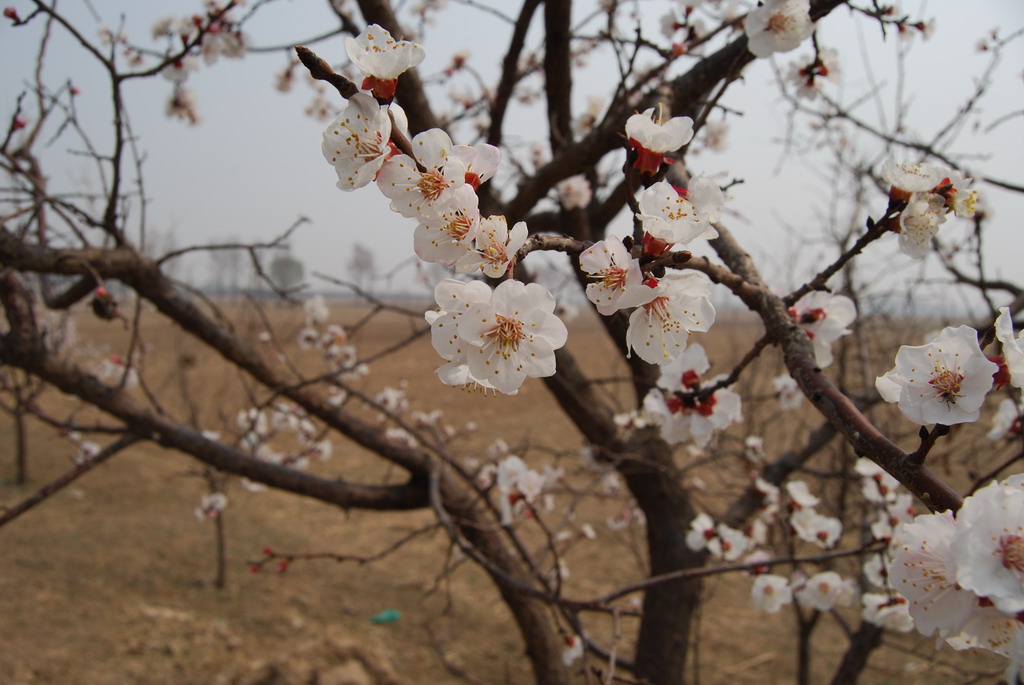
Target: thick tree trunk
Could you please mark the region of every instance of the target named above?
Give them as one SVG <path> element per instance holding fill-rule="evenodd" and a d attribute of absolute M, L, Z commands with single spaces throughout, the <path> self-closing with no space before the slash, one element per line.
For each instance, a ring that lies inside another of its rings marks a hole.
<path fill-rule="evenodd" d="M 635 445 L 640 460 L 625 463 L 619 468 L 646 517 L 650 575 L 704 566 L 705 554 L 691 551 L 686 545 L 685 538 L 694 511 L 688 495 L 682 486 L 671 457 L 671 449 L 662 441 L 653 437 L 644 443 Z M 697 580 L 684 580 L 660 584 L 648 589 L 644 596 L 642 621 L 635 654 L 635 676 L 643 682 L 655 685 L 676 685 L 683 682 L 691 628 L 700 602 L 701 582 Z"/>

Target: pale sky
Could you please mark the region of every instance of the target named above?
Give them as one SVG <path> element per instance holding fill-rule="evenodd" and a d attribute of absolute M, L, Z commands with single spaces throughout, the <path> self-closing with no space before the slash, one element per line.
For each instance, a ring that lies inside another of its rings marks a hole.
<path fill-rule="evenodd" d="M 313 94 L 301 81 L 287 96 L 274 90 L 274 76 L 288 61 L 284 52 L 275 52 L 203 66 L 187 83 L 197 93 L 202 124 L 193 128 L 163 115 L 171 84 L 161 77 L 131 82 L 126 89 L 133 125 L 146 156 L 145 173 L 150 229 L 173 234 L 177 246 L 236 238 L 245 241 L 266 240 L 283 231 L 301 215 L 312 219 L 292 239 L 293 251 L 308 269 L 344 277 L 344 265 L 357 241 L 374 249 L 381 272 L 411 258 L 414 223 L 387 210 L 387 202 L 372 186 L 347 194 L 336 189 L 334 171 L 319 154 L 323 123 L 302 113 Z M 822 155 L 782 155 L 789 107 L 777 92 L 772 60 L 757 60 L 721 102 L 745 115 L 729 117 L 728 149 L 722 153 L 702 152 L 687 159 L 691 171 L 745 179 L 729 190 L 727 221 L 777 287 L 794 285 L 831 253 L 816 242 L 831 205 L 831 186 Z M 857 31 L 842 8 L 820 25 L 820 44 L 839 49 L 842 71 L 841 84 L 826 86 L 825 92 L 840 102 L 853 102 L 873 89 L 864 67 L 869 64 L 882 95 L 854 111 L 877 125 L 880 109 L 891 124 L 897 83 L 902 79 L 910 102 L 908 125 L 927 140 L 966 99 L 990 55 L 976 51 L 977 39 L 996 26 L 1004 36 L 1024 26 L 1024 4 L 1016 0 L 991 0 L 971 4 L 971 12 L 962 11 L 963 4 L 947 1 L 903 5 L 911 17 L 938 18 L 935 35 L 926 43 L 916 38 L 903 75 L 892 69 L 900 40 L 880 41 L 878 29 L 862 21 Z M 510 28 L 491 14 L 452 3 L 422 40 L 428 54 L 420 75 L 437 75 L 456 50 L 469 49 L 471 65 L 486 78 L 496 75 Z M 102 147 L 109 110 L 103 74 L 59 29 L 45 70 L 51 85 L 69 77 L 82 90 L 76 101 L 83 121 Z M 953 156 L 970 156 L 968 168 L 1021 184 L 1024 180 L 1024 117 L 1017 115 L 988 134 L 965 129 L 949 149 Z M 255 46 L 286 45 L 321 33 L 332 21 L 324 0 L 297 1 L 265 5 L 246 28 Z M 1024 244 L 1019 216 L 1024 215 L 1024 197 L 978 184 L 993 217 L 988 226 L 990 276 L 1017 276 Z M 32 65 L 42 21 L 26 29 L 0 24 L 0 115 L 7 122 Z M 169 9 L 180 16 L 198 10 L 200 2 L 93 0 L 92 5 L 110 28 L 123 23 L 133 42 L 153 47 L 149 27 Z M 1000 116 L 1024 109 L 1024 39 L 1009 46 L 995 77 L 999 86 L 983 103 L 976 119 L 982 131 Z M 82 146 L 65 136 L 46 154 L 47 170 L 54 188 L 81 189 L 91 183 L 91 165 L 66 151 Z M 870 252 L 863 274 L 870 279 L 897 279 L 918 273 L 921 265 L 898 253 L 893 235 Z M 574 96 L 577 115 L 608 81 L 609 59 L 595 56 L 577 80 Z M 541 104 L 530 110 L 518 107 L 509 121 L 510 140 L 546 139 Z M 63 2 L 63 9 L 89 39 L 97 39 L 98 27 L 85 2 Z M 654 36 L 669 1 L 639 1 L 646 30 Z M 344 62 L 344 45 L 338 36 L 313 48 L 332 63 Z M 799 50 L 773 58 L 780 71 L 812 51 L 808 40 Z M 939 235 L 954 242 L 963 236 L 968 223 L 951 219 Z M 202 284 L 209 261 L 185 265 L 183 273 Z M 881 164 L 881 148 L 875 144 L 857 156 L 864 163 Z M 478 3 L 515 12 L 520 2 L 488 0 Z M 630 230 L 628 217 L 622 215 L 612 229 L 621 236 Z M 596 2 L 576 2 L 577 16 L 584 17 Z M 407 288 L 413 279 L 409 268 L 394 284 Z M 869 206 L 876 217 L 885 207 L 880 195 Z M 542 34 L 535 25 L 528 41 L 535 48 Z M 29 2 L 8 0 L 25 16 Z"/>

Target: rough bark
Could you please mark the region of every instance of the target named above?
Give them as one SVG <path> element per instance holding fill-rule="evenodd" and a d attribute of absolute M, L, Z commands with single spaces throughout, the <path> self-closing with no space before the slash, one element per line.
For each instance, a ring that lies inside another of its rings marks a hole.
<path fill-rule="evenodd" d="M 636 445 L 638 459 L 625 462 L 619 469 L 646 517 L 647 540 L 651 575 L 704 566 L 706 555 L 689 549 L 684 538 L 695 512 L 672 461 L 671 450 L 662 440 L 652 438 Z M 654 685 L 675 685 L 682 682 L 695 612 L 700 603 L 701 581 L 692 579 L 663 583 L 648 589 L 644 595 L 642 620 L 634 658 L 636 678 Z"/>

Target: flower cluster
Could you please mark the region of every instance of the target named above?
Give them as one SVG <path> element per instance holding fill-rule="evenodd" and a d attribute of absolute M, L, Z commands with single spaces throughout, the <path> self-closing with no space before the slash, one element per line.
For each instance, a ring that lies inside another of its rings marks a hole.
<path fill-rule="evenodd" d="M 981 647 L 1012 658 L 1007 680 L 1014 683 L 1024 661 L 1024 624 L 1019 619 L 1024 606 L 1024 476 L 1016 476 L 993 483 L 968 496 L 956 516 L 949 511 L 921 516 L 897 528 L 893 541 L 893 559 L 888 568 L 890 582 L 909 602 L 909 611 L 922 635 L 930 635 L 936 632 L 956 649 Z"/>
<path fill-rule="evenodd" d="M 688 188 L 678 188 L 665 181 L 653 182 L 641 196 L 636 220 L 644 232 L 643 244 L 627 249 L 622 240 L 612 237 L 596 243 L 580 255 L 580 266 L 591 282 L 586 289 L 587 297 L 602 315 L 610 316 L 623 309 L 636 308 L 630 315 L 626 339 L 628 348 L 646 362 L 659 365 L 669 364 L 685 350 L 690 332 L 710 330 L 716 313 L 710 302 L 711 282 L 700 272 L 672 273 L 657 277 L 642 267 L 640 257 L 650 261 L 678 246 L 684 246 L 697 239 L 712 239 L 718 235 L 712 224 L 720 219 L 725 197 L 716 183 L 704 177 L 690 179 Z M 688 143 L 692 137 L 692 119 L 679 116 L 668 121 L 654 120 L 652 109 L 642 114 L 635 114 L 627 120 L 626 130 L 630 145 L 637 152 L 634 167 L 641 176 L 657 174 L 669 160 L 665 155 Z"/>
<path fill-rule="evenodd" d="M 237 412 L 235 424 L 241 436 L 238 441 L 242 448 L 251 452 L 253 456 L 263 461 L 303 469 L 308 468 L 311 458 L 327 461 L 333 454 L 333 444 L 324 435 L 325 431 L 317 426 L 311 418 L 298 406 L 281 402 L 266 408 L 255 407 Z M 263 486 L 251 482 L 243 478 L 242 484 L 249 490 L 262 490 Z M 204 437 L 210 440 L 218 440 L 220 436 L 215 432 L 204 432 Z M 278 449 L 273 445 L 282 443 L 288 445 L 283 449 Z"/>
<path fill-rule="evenodd" d="M 962 218 L 969 218 L 974 215 L 977 203 L 977 191 L 969 188 L 971 181 L 958 172 L 942 165 L 926 163 L 899 163 L 891 158 L 884 163 L 881 171 L 883 179 L 890 184 L 890 198 L 895 201 L 902 201 L 907 204 L 891 227 L 899 236 L 900 250 L 918 260 L 927 255 L 934 237 L 950 212 Z"/>
<path fill-rule="evenodd" d="M 545 377 L 555 374 L 554 351 L 564 345 L 567 335 L 566 327 L 554 314 L 555 300 L 543 286 L 506 280 L 493 289 L 479 281 L 467 283 L 447 278 L 435 287 L 435 297 L 439 310 L 427 312 L 426 317 L 431 326 L 432 342 L 435 349 L 448 363 L 438 369 L 437 373 L 442 382 L 449 385 L 469 385 L 511 394 L 516 393 L 526 377 Z"/>
<path fill-rule="evenodd" d="M 338 324 L 327 324 L 330 313 L 323 296 L 315 296 L 303 301 L 304 325 L 299 331 L 296 340 L 299 349 L 304 352 L 318 352 L 325 363 L 336 375 L 340 381 L 354 381 L 369 374 L 369 365 L 359 361 L 356 347 L 351 344 L 346 330 Z M 345 398 L 344 392 L 337 388 L 333 388 L 332 400 L 340 404 Z M 260 336 L 261 341 L 269 346 L 273 339 L 268 331 Z"/>
<path fill-rule="evenodd" d="M 834 570 L 824 570 L 809 577 L 797 570 L 789 577 L 768 573 L 768 567 L 754 567 L 755 576 L 751 591 L 751 600 L 755 608 L 772 614 L 795 599 L 802 607 L 822 611 L 829 611 L 838 606 L 851 606 L 857 601 L 858 585 Z M 758 515 L 758 522 L 763 526 L 782 520 L 798 539 L 816 544 L 826 549 L 835 545 L 842 531 L 842 524 L 836 519 L 816 513 L 815 508 L 821 504 L 821 499 L 812 493 L 805 482 L 797 480 L 787 482 L 785 488 L 787 497 L 782 506 L 779 489 L 759 479 L 756 486 L 764 499 L 764 505 Z M 914 628 L 907 600 L 892 589 L 887 572 L 892 554 L 888 549 L 867 556 L 861 569 L 864 585 L 860 595 L 861 613 L 863 620 L 890 630 L 906 632 Z M 889 542 L 894 526 L 911 521 L 914 515 L 911 495 L 899 489 L 897 481 L 868 459 L 859 459 L 854 468 L 861 477 L 861 492 L 869 506 L 876 508 L 878 519 L 869 527 L 875 541 Z M 758 549 L 745 558 L 749 564 L 767 556 Z"/>
<path fill-rule="evenodd" d="M 200 122 L 195 94 L 184 86 L 185 82 L 192 73 L 198 71 L 201 59 L 208 66 L 213 64 L 221 57 L 237 59 L 245 56 L 250 42 L 234 12 L 235 0 L 225 4 L 212 0 L 206 0 L 203 12 L 184 17 L 164 17 L 153 23 L 152 32 L 153 40 L 166 39 L 167 43 L 166 59 L 176 56 L 159 72 L 175 86 L 165 108 L 167 115 L 187 121 L 194 125 Z M 142 54 L 126 47 L 126 54 L 131 54 L 134 61 L 141 63 Z"/>
<path fill-rule="evenodd" d="M 207 0 L 204 12 L 180 18 L 165 17 L 155 22 L 152 28 L 153 39 L 166 38 L 170 40 L 178 39 L 184 46 L 198 41 L 199 54 L 207 65 L 213 65 L 221 55 L 228 58 L 242 58 L 250 41 L 242 29 L 232 10 L 233 1 L 226 6 L 212 0 Z M 175 80 L 175 73 L 181 74 L 183 70 L 182 65 L 174 63 L 163 72 L 166 77 Z M 194 69 L 194 63 L 187 70 Z M 189 60 L 190 56 L 181 61 Z"/>
<path fill-rule="evenodd" d="M 395 146 L 396 133 L 407 140 L 407 120 L 401 108 L 391 102 L 400 75 L 424 59 L 423 47 L 408 41 L 397 41 L 380 26 L 370 25 L 358 37 L 346 40 L 346 50 L 352 63 L 364 73 L 363 91 L 350 97 L 347 106 L 323 133 L 322 153 L 336 170 L 339 188 L 348 191 L 375 183 L 394 211 L 418 222 L 412 238 L 416 254 L 423 260 L 453 268 L 458 272 L 500 278 L 514 268 L 516 255 L 529 235 L 524 222 L 509 226 L 504 215 L 481 216 L 477 190 L 497 172 L 501 152 L 492 145 L 455 145 L 447 133 L 435 128 L 413 136 L 407 155 Z M 514 395 L 526 377 L 543 377 L 555 373 L 554 351 L 564 344 L 567 330 L 554 314 L 554 298 L 540 285 L 506 281 L 492 291 L 483 284 L 448 280 L 438 285 L 435 293 L 439 310 L 427 313 L 435 349 L 449 362 L 437 371 L 444 384 L 473 386 Z"/>
<path fill-rule="evenodd" d="M 493 475 L 493 483 L 498 491 L 502 525 L 511 525 L 517 513 L 521 513 L 537 502 L 545 490 L 550 489 L 563 475 L 561 470 L 546 468 L 543 474 L 532 469 L 518 456 L 510 455 L 501 460 L 494 469 L 489 469 L 488 473 Z"/>
<path fill-rule="evenodd" d="M 742 420 L 741 401 L 740 396 L 727 387 L 720 388 L 705 399 L 699 393 L 702 383 L 701 375 L 711 367 L 702 345 L 694 344 L 669 364 L 663 367 L 657 385 L 644 398 L 643 407 L 653 423 L 659 426 L 662 438 L 671 444 L 680 444 L 691 440 L 699 447 L 707 446 L 716 433 L 737 422 Z M 720 379 L 712 378 L 706 384 L 713 385 Z"/>

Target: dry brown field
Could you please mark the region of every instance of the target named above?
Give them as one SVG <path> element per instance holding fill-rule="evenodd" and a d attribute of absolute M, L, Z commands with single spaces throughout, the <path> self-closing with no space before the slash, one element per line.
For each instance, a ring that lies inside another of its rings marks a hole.
<path fill-rule="evenodd" d="M 91 685 L 132 683 L 363 684 L 468 682 L 494 684 L 531 682 L 517 631 L 490 581 L 480 570 L 453 557 L 443 533 L 435 530 L 376 563 L 296 562 L 284 573 L 248 570 L 265 544 L 284 552 L 373 553 L 433 519 L 429 511 L 390 513 L 344 511 L 280 492 L 249 493 L 233 481 L 224 517 L 229 575 L 224 590 L 212 586 L 215 562 L 214 526 L 192 515 L 205 488 L 194 460 L 144 443 L 117 456 L 0 531 L 0 684 L 59 683 Z M 441 363 L 423 336 L 393 356 L 375 361 L 363 386 L 368 394 L 404 380 L 413 409 L 441 409 L 456 428 L 474 420 L 480 429 L 454 444 L 460 456 L 478 456 L 499 435 L 533 466 L 556 462 L 579 488 L 592 481 L 577 455 L 581 439 L 538 380 L 529 380 L 517 397 L 480 397 L 440 386 L 432 372 Z M 766 616 L 750 608 L 748 577 L 733 574 L 708 580 L 695 653 L 702 685 L 793 682 L 794 660 L 793 614 Z M 147 383 L 172 411 L 183 412 L 186 396 L 210 422 L 200 427 L 224 430 L 246 401 L 246 385 L 201 345 L 151 312 L 142 313 Z M 567 596 L 592 597 L 643 577 L 640 526 L 613 532 L 604 521 L 623 507 L 623 497 L 582 501 L 574 525 L 591 522 L 599 537 L 574 545 L 568 554 Z M 796 444 L 802 429 L 818 424 L 810 414 L 781 418 L 768 401 L 764 410 L 749 409 L 745 423 L 722 437 L 714 454 L 682 455 L 701 506 L 714 514 L 737 489 L 742 437 L 750 431 L 764 436 L 771 454 Z M 966 682 L 953 666 L 993 674 L 1000 660 L 932 651 L 933 640 L 915 635 L 891 636 L 873 658 L 861 682 L 940 685 Z M 12 486 L 13 433 L 8 415 L 0 418 L 0 504 L 11 505 L 70 468 L 75 447 L 53 429 L 31 422 L 28 484 Z M 610 379 L 624 372 L 593 318 L 582 316 L 571 323 L 569 347 L 593 376 Z M 760 327 L 742 316 L 724 315 L 704 342 L 717 374 L 742 355 Z M 310 466 L 315 472 L 360 481 L 397 477 L 370 455 L 336 439 L 332 459 Z M 100 359 L 125 348 L 126 331 L 80 312 L 78 357 Z M 404 338 L 418 321 L 388 312 L 353 336 L 363 358 Z M 825 616 L 812 644 L 817 658 L 813 682 L 825 682 L 847 644 L 839 622 Z M 771 353 L 751 370 L 752 381 L 742 389 L 749 398 L 767 397 L 780 363 Z M 301 324 L 301 312 L 271 307 L 267 315 L 289 352 L 298 355 L 293 340 Z M 51 412 L 87 423 L 104 417 L 51 390 L 40 400 Z M 247 306 L 229 308 L 237 331 L 253 338 L 264 326 Z M 353 327 L 367 310 L 334 305 L 331 322 Z M 619 652 L 627 655 L 635 622 L 623 617 Z M 402 612 L 399 621 L 377 625 L 368 620 L 386 608 Z M 614 637 L 611 623 L 600 618 L 592 629 L 609 645 Z M 857 609 L 843 609 L 839 617 L 856 627 Z"/>

